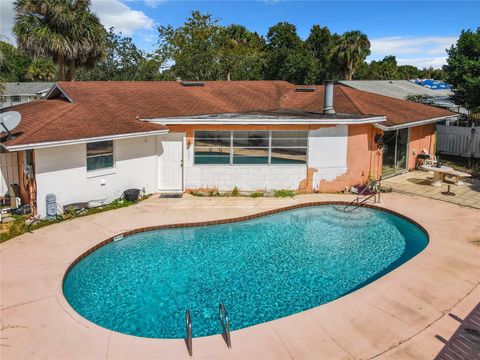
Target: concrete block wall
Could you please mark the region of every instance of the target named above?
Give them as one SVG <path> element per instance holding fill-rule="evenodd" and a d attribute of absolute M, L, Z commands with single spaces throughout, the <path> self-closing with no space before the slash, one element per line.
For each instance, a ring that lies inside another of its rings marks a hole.
<path fill-rule="evenodd" d="M 227 191 L 232 190 L 236 185 L 240 190 L 251 191 L 259 190 L 288 189 L 295 190 L 299 188 L 300 182 L 306 178 L 306 173 L 307 167 L 299 165 L 293 166 L 283 166 L 279 165 L 271 166 L 237 166 L 233 165 L 219 166 L 197 166 L 185 167 L 185 189 L 216 188 Z"/>

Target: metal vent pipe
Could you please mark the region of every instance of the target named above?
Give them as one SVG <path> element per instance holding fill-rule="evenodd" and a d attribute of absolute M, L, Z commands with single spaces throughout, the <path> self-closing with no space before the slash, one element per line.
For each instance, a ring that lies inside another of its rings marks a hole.
<path fill-rule="evenodd" d="M 325 81 L 324 88 L 324 106 L 323 113 L 326 114 L 335 114 L 335 112 L 333 104 L 334 82 L 332 81 Z"/>

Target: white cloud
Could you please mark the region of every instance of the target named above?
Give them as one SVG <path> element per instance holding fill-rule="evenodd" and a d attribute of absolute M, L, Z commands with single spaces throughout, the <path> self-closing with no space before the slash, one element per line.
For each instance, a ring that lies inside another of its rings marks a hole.
<path fill-rule="evenodd" d="M 436 68 L 440 68 L 447 63 L 446 61 L 447 57 L 445 56 L 440 56 L 438 57 L 432 57 L 410 58 L 397 58 L 397 61 L 398 65 L 411 65 L 415 66 L 419 68 L 426 68 L 431 67 Z"/>
<path fill-rule="evenodd" d="M 144 0 L 145 5 L 152 8 L 156 8 L 159 5 L 166 2 L 168 0 Z"/>
<path fill-rule="evenodd" d="M 144 13 L 142 11 L 134 10 L 118 0 L 92 0 L 92 9 L 99 17 L 103 25 L 107 28 L 114 27 L 116 32 L 121 32 L 126 35 L 130 35 L 139 30 L 148 30 L 152 29 L 154 25 L 154 21 Z"/>
<path fill-rule="evenodd" d="M 368 60 L 378 60 L 388 55 L 395 55 L 399 64 L 408 64 L 420 67 L 427 67 L 431 66 L 435 68 L 439 68 L 446 63 L 446 49 L 456 42 L 457 37 L 447 36 L 443 37 L 437 36 L 413 37 L 396 36 L 394 37 L 388 37 L 373 39 L 371 41 L 371 54 Z"/>
<path fill-rule="evenodd" d="M 108 29 L 113 26 L 116 33 L 121 32 L 126 35 L 131 35 L 135 32 L 140 31 L 146 31 L 153 30 L 155 24 L 154 20 L 147 16 L 144 12 L 132 9 L 119 0 L 92 0 L 92 9 L 98 16 L 103 25 Z M 0 0 L 0 34 L 10 42 L 14 43 L 15 39 L 12 33 L 12 28 L 14 19 L 13 0 Z M 162 1 L 154 0 L 145 0 L 153 3 L 158 4 Z"/>
<path fill-rule="evenodd" d="M 14 17 L 13 0 L 0 0 L 0 30 L 1 40 L 6 40 L 11 43 L 14 43 L 15 41 L 12 31 Z"/>

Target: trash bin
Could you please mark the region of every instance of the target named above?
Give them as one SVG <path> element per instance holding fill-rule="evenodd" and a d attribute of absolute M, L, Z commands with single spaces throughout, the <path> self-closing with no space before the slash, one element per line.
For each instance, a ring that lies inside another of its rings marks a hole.
<path fill-rule="evenodd" d="M 133 202 L 138 200 L 141 190 L 137 189 L 127 189 L 129 190 L 125 190 L 123 194 L 124 199 L 128 200 Z"/>

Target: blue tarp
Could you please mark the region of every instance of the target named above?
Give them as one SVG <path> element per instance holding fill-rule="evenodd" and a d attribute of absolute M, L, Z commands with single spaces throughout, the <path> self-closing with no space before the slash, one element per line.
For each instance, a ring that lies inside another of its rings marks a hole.
<path fill-rule="evenodd" d="M 449 90 L 450 86 L 442 81 L 430 79 L 426 79 L 422 80 L 419 79 L 415 80 L 416 85 L 417 84 L 428 88 L 434 90 Z"/>

